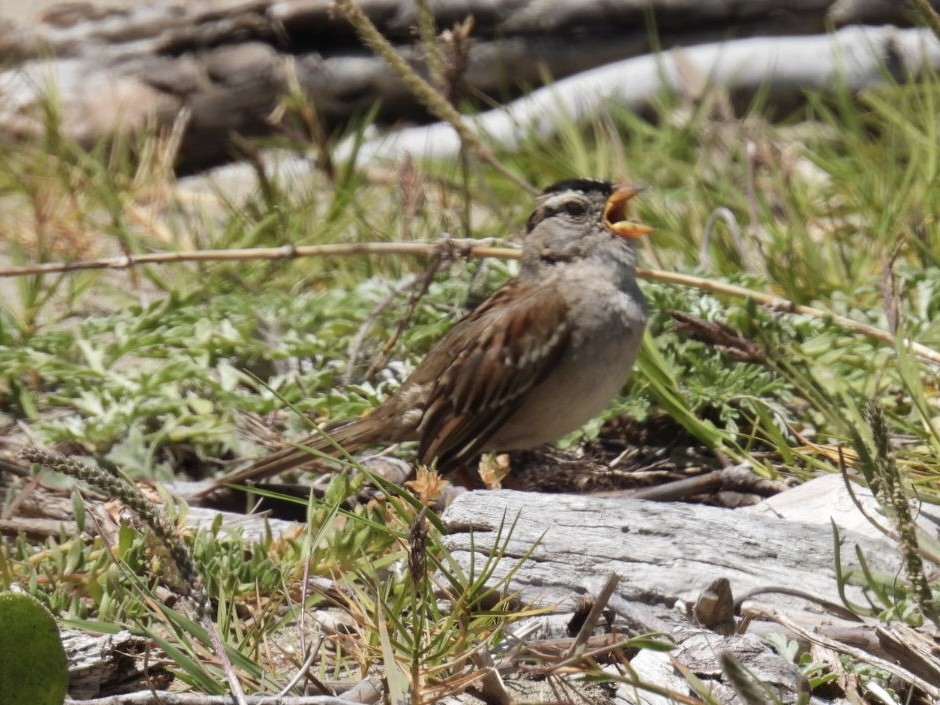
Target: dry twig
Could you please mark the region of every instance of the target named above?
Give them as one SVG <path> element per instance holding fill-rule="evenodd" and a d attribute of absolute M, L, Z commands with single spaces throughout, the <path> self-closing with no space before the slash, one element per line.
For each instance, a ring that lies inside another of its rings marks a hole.
<path fill-rule="evenodd" d="M 471 239 L 445 239 L 437 243 L 411 242 L 349 243 L 302 246 L 289 245 L 280 247 L 162 252 L 70 262 L 51 262 L 15 267 L 0 267 L 0 278 L 41 274 L 61 273 L 95 269 L 124 269 L 145 264 L 157 264 L 191 262 L 295 259 L 309 256 L 379 255 L 434 256 L 446 248 L 463 257 L 518 259 L 521 252 L 516 248 L 484 246 Z M 920 360 L 940 365 L 940 352 L 909 339 L 897 340 L 891 332 L 813 307 L 803 305 L 787 299 L 740 286 L 691 275 L 638 267 L 635 274 L 642 279 L 689 287 L 710 293 L 748 299 L 771 310 L 803 315 L 832 322 L 845 329 L 891 346 L 904 345 Z"/>
<path fill-rule="evenodd" d="M 368 17 L 356 3 L 351 0 L 334 0 L 367 48 L 385 61 L 404 84 L 412 95 L 416 98 L 436 117 L 452 126 L 464 144 L 483 162 L 505 177 L 531 194 L 536 195 L 539 191 L 523 178 L 503 165 L 480 139 L 479 135 L 465 123 L 462 115 L 431 85 L 417 74 L 379 31 Z"/>

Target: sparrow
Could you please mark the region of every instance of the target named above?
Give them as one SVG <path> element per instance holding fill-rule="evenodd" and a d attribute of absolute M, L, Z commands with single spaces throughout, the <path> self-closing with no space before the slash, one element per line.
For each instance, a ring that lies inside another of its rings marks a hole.
<path fill-rule="evenodd" d="M 636 240 L 653 229 L 628 218 L 625 206 L 642 188 L 600 180 L 579 178 L 560 181 L 544 189 L 526 225 L 519 273 L 458 321 L 434 346 L 393 395 L 365 416 L 338 421 L 288 447 L 257 459 L 216 479 L 205 493 L 227 485 L 257 481 L 312 462 L 311 450 L 335 454 L 337 445 L 349 452 L 370 445 L 417 441 L 417 460 L 445 472 L 466 465 L 483 452 L 535 448 L 576 430 L 605 408 L 621 389 L 633 367 L 647 318 L 646 304 L 635 277 Z"/>

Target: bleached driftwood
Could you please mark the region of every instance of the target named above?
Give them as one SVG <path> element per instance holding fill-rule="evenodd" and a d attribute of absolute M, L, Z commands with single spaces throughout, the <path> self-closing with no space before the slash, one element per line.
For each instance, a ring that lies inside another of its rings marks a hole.
<path fill-rule="evenodd" d="M 659 503 L 636 500 L 499 491 L 466 493 L 458 497 L 443 516 L 447 530 L 445 543 L 464 570 L 480 570 L 491 554 L 499 557 L 492 582 L 512 574 L 507 590 L 518 593 L 522 601 L 569 610 L 582 595 L 595 595 L 610 573 L 620 576 L 619 587 L 609 606 L 636 632 L 661 630 L 672 634 L 680 647 L 671 657 L 707 679 L 720 677 L 719 654 L 726 650 L 775 687 L 785 703 L 793 701 L 803 685 L 754 633 L 721 635 L 701 627 L 703 592 L 720 592 L 723 578 L 739 598 L 758 592 L 743 608 L 755 619 L 769 620 L 797 637 L 884 669 L 933 698 L 940 697 L 940 659 L 927 654 L 937 635 L 853 618 L 840 609 L 831 526 L 801 523 L 700 505 Z M 898 574 L 897 554 L 891 544 L 843 531 L 842 560 L 846 566 L 857 564 L 854 548 L 861 549 L 872 569 Z M 673 663 L 653 653 L 642 652 L 633 667 L 661 686 L 669 685 Z M 857 589 L 847 588 L 848 599 L 862 602 Z M 719 696 L 719 701 L 731 701 L 731 690 Z"/>
<path fill-rule="evenodd" d="M 748 100 L 761 89 L 768 89 L 768 104 L 787 104 L 807 90 L 825 92 L 840 84 L 855 91 L 884 82 L 886 67 L 899 79 L 929 67 L 940 68 L 940 41 L 927 30 L 901 30 L 891 27 L 850 27 L 831 34 L 805 37 L 764 37 L 699 45 L 620 61 L 555 82 L 503 107 L 481 113 L 469 122 L 491 143 L 510 150 L 532 135 L 550 136 L 567 120 L 586 120 L 600 115 L 612 105 L 640 111 L 664 91 L 696 98 L 706 92 L 720 88 Z M 438 123 L 391 132 L 366 142 L 357 153 L 359 161 L 368 162 L 377 158 L 398 159 L 406 155 L 442 159 L 458 154 L 460 139 L 450 125 Z"/>
<path fill-rule="evenodd" d="M 567 121 L 592 119 L 617 106 L 640 111 L 665 90 L 695 98 L 711 90 L 723 89 L 745 101 L 766 87 L 773 102 L 788 103 L 808 90 L 828 91 L 839 82 L 856 91 L 884 82 L 886 64 L 903 77 L 928 66 L 940 69 L 940 41 L 926 30 L 901 30 L 891 27 L 850 27 L 828 35 L 808 37 L 768 37 L 702 45 L 623 60 L 562 80 L 502 106 L 467 119 L 473 128 L 495 147 L 513 150 L 534 134 L 551 136 Z M 351 140 L 339 146 L 334 155 L 338 160 L 354 156 L 360 164 L 402 160 L 406 155 L 443 160 L 454 158 L 461 148 L 460 138 L 450 125 L 441 122 L 375 134 L 360 145 Z M 269 176 L 287 186 L 304 181 L 312 168 L 310 160 L 280 153 L 269 153 L 266 160 Z M 254 167 L 241 162 L 216 168 L 208 176 L 224 190 L 248 191 L 257 178 Z"/>
<path fill-rule="evenodd" d="M 61 638 L 69 663 L 69 693 L 72 698 L 85 699 L 105 695 L 167 686 L 174 678 L 162 662 L 151 653 L 153 645 L 147 637 L 134 635 L 127 631 L 110 634 L 95 635 L 75 630 L 61 630 Z"/>
<path fill-rule="evenodd" d="M 531 554 L 511 584 L 523 597 L 543 604 L 570 600 L 575 594 L 594 590 L 609 572 L 621 575 L 620 592 L 622 598 L 669 606 L 680 600 L 690 603 L 716 578 L 727 578 L 738 595 L 758 588 L 777 587 L 804 591 L 824 600 L 839 603 L 833 560 L 833 534 L 830 526 L 805 524 L 701 505 L 648 502 L 637 500 L 497 491 L 464 493 L 443 513 L 448 532 L 445 544 L 466 564 L 481 560 L 493 549 L 501 522 L 505 524 L 501 540 L 507 542 L 497 575 L 504 575 L 531 549 Z M 888 543 L 846 533 L 843 559 L 855 561 L 851 545 L 859 545 L 877 568 L 893 573 L 898 564 Z"/>
<path fill-rule="evenodd" d="M 0 73 L 0 135 L 19 139 L 40 134 L 46 117 L 42 101 L 50 90 L 58 97 L 63 131 L 89 147 L 113 132 L 131 132 L 149 124 L 170 126 L 181 115 L 188 115 L 179 151 L 180 166 L 189 171 L 231 158 L 231 133 L 250 136 L 275 132 L 273 110 L 292 83 L 309 96 L 327 131 L 380 102 L 383 119 L 422 119 L 427 116 L 382 60 L 364 51 L 349 26 L 327 0 L 256 1 L 216 0 L 210 3 L 129 3 L 125 8 L 104 8 L 71 2 L 47 13 L 44 23 L 28 28 L 0 24 L 0 55 L 15 66 Z M 497 100 L 543 82 L 544 76 L 564 77 L 607 63 L 648 53 L 653 47 L 648 19 L 655 16 L 656 44 L 667 49 L 718 41 L 728 37 L 762 37 L 757 46 L 747 45 L 758 67 L 768 65 L 763 49 L 787 59 L 770 74 L 738 85 L 755 87 L 767 81 L 775 92 L 792 97 L 801 91 L 801 73 L 788 78 L 789 51 L 816 56 L 814 43 L 777 45 L 776 34 L 804 35 L 823 31 L 826 26 L 863 21 L 905 21 L 904 9 L 897 3 L 808 0 L 781 10 L 779 3 L 769 2 L 612 0 L 545 2 L 526 0 L 502 3 L 441 0 L 433 4 L 439 27 L 446 28 L 472 14 L 475 18 L 463 94 L 483 93 Z M 425 57 L 414 41 L 414 5 L 393 0 L 363 0 L 361 6 L 411 65 L 427 74 Z M 636 82 L 642 87 L 658 83 L 655 61 L 646 63 L 649 74 Z M 826 86 L 828 72 L 824 64 L 811 84 Z M 619 79 L 599 91 L 603 96 Z M 560 115 L 549 105 L 554 120 Z"/>

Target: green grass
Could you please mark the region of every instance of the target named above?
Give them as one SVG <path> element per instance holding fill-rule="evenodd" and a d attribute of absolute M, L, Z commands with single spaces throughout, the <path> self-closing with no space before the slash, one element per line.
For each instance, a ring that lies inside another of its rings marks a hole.
<path fill-rule="evenodd" d="M 0 418 L 8 428 L 21 423 L 43 443 L 66 443 L 91 459 L 112 463 L 130 477 L 170 479 L 182 450 L 195 474 L 213 471 L 216 461 L 257 452 L 246 422 L 287 408 L 329 419 L 359 414 L 381 401 L 469 303 L 512 275 L 512 263 L 452 262 L 437 274 L 384 363 L 369 380 L 361 379 L 408 309 L 409 281 L 428 264 L 415 258 L 355 258 L 139 267 L 127 272 L 94 271 L 18 278 L 0 308 Z M 940 78 L 929 74 L 918 85 L 887 85 L 856 96 L 810 96 L 807 107 L 777 125 L 765 121 L 757 110 L 735 119 L 706 104 L 690 107 L 662 98 L 652 122 L 618 109 L 592 125 L 569 124 L 553 139 L 530 139 L 519 152 L 496 157 L 539 186 L 572 175 L 627 177 L 654 187 L 637 200 L 640 219 L 656 227 L 642 254 L 646 264 L 773 293 L 885 329 L 894 321 L 903 335 L 940 350 L 940 142 L 937 138 Z M 633 378 L 605 415 L 565 442 L 575 444 L 596 433 L 603 418 L 624 413 L 640 421 L 664 413 L 702 443 L 703 454 L 749 460 L 762 475 L 799 478 L 839 470 L 836 448 L 872 456 L 872 467 L 898 466 L 902 490 L 924 501 L 940 501 L 940 394 L 936 370 L 897 347 L 875 343 L 832 322 L 763 309 L 748 301 L 654 282 L 642 283 L 651 307 L 650 335 Z M 175 191 L 167 178 L 164 140 L 154 136 L 85 153 L 60 136 L 50 108 L 49 131 L 44 145 L 0 145 L 0 227 L 9 234 L 3 254 L 21 264 L 173 249 L 250 247 L 331 242 L 434 239 L 470 225 L 478 237 L 518 236 L 532 200 L 519 186 L 474 161 L 466 175 L 457 164 L 417 164 L 424 200 L 413 201 L 400 173 L 380 182 L 340 164 L 302 187 L 270 181 L 243 199 L 213 192 Z M 400 695 L 423 683 L 434 692 L 456 690 L 471 668 L 462 660 L 476 643 L 494 643 L 517 613 L 506 604 L 482 607 L 483 576 L 460 575 L 435 537 L 426 555 L 437 572 L 406 570 L 414 508 L 405 501 L 340 508 L 362 482 L 340 474 L 320 502 L 311 503 L 307 534 L 252 545 L 209 529 L 187 537 L 214 598 L 218 625 L 249 687 L 275 687 L 265 642 L 287 632 L 302 608 L 323 604 L 325 595 L 295 596 L 302 564 L 348 588 L 339 606 L 355 620 L 357 638 L 335 638 L 335 651 L 320 660 L 321 674 L 346 677 L 378 659 L 385 662 Z M 220 689 L 220 671 L 205 666 L 208 637 L 179 610 L 159 606 L 154 594 L 172 572 L 146 530 L 127 529 L 110 548 L 100 539 L 0 540 L 0 586 L 19 579 L 57 611 L 85 624 L 126 625 L 153 636 L 170 652 L 182 680 L 206 689 Z M 764 359 L 745 363 L 682 330 L 671 311 L 725 324 L 761 347 Z M 937 617 L 923 601 L 879 589 L 882 613 L 901 614 L 911 622 Z M 890 458 L 877 454 L 866 409 L 873 400 L 883 412 Z M 736 244 L 725 221 L 708 222 L 719 208 L 728 208 L 742 235 Z M 289 433 L 299 433 L 307 423 L 294 412 L 276 417 Z M 442 579 L 451 607 L 443 610 L 432 595 Z M 255 619 L 247 628 L 234 616 L 248 610 Z M 324 138 L 316 147 L 327 156 L 334 143 Z"/>

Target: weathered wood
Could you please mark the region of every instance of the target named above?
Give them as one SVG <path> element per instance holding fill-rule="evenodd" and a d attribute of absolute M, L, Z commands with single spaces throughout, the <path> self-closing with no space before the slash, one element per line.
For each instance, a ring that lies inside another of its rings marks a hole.
<path fill-rule="evenodd" d="M 898 30 L 892 27 L 848 27 L 833 34 L 807 37 L 759 38 L 694 46 L 654 55 L 636 57 L 588 71 L 537 90 L 501 108 L 483 112 L 469 121 L 492 144 L 513 150 L 532 135 L 552 135 L 565 120 L 588 120 L 602 115 L 614 105 L 640 112 L 665 91 L 692 99 L 715 90 L 723 90 L 746 103 L 759 90 L 765 90 L 769 105 L 784 105 L 810 90 L 828 92 L 837 84 L 854 91 L 884 82 L 886 62 L 899 80 L 927 67 L 940 68 L 940 41 L 927 30 Z M 378 159 L 398 160 L 407 155 L 444 160 L 458 153 L 462 145 L 451 125 L 438 123 L 391 132 L 367 141 L 355 154 L 363 164 Z M 337 158 L 353 155 L 351 143 L 337 149 Z"/>
<path fill-rule="evenodd" d="M 5 98 L 0 105 L 0 137 L 19 139 L 40 135 L 45 115 L 41 106 L 48 86 L 56 85 L 64 132 L 89 147 L 113 131 L 132 132 L 151 124 L 170 126 L 181 114 L 188 117 L 178 158 L 182 170 L 193 170 L 231 158 L 230 132 L 248 136 L 277 132 L 270 115 L 293 80 L 309 97 L 326 129 L 346 124 L 352 116 L 380 103 L 380 119 L 424 119 L 428 117 L 384 63 L 361 48 L 351 29 L 328 0 L 293 0 L 289 2 L 217 0 L 210 3 L 128 5 L 118 9 L 72 3 L 50 11 L 37 27 L 0 26 L 0 55 L 20 65 L 0 73 Z M 822 32 L 830 20 L 838 24 L 868 19 L 904 22 L 905 12 L 900 3 L 834 3 L 830 0 L 802 0 L 781 11 L 779 3 L 763 0 L 743 4 L 729 1 L 564 0 L 548 4 L 534 0 L 494 3 L 483 0 L 441 0 L 432 3 L 439 27 L 446 28 L 472 14 L 475 20 L 465 81 L 470 90 L 498 99 L 518 94 L 524 87 L 541 84 L 545 76 L 565 77 L 599 65 L 649 52 L 652 46 L 649 18 L 653 16 L 658 45 L 666 48 L 738 37 Z M 426 74 L 425 56 L 414 45 L 414 4 L 388 0 L 366 0 L 360 5 L 412 66 Z"/>
<path fill-rule="evenodd" d="M 496 577 L 504 576 L 523 561 L 510 586 L 526 599 L 543 604 L 568 603 L 578 594 L 594 590 L 610 571 L 621 575 L 619 594 L 624 599 L 655 605 L 674 605 L 678 599 L 691 604 L 715 578 L 728 578 L 736 595 L 769 586 L 801 590 L 831 602 L 839 603 L 833 563 L 833 539 L 830 527 L 799 523 L 699 505 L 658 503 L 635 500 L 498 491 L 464 493 L 443 514 L 448 532 L 444 543 L 466 567 L 473 562 L 479 567 L 496 545 L 503 546 Z M 843 560 L 854 560 L 853 545 L 859 545 L 874 566 L 890 572 L 898 569 L 889 544 L 846 533 Z M 778 603 L 793 604 L 795 598 L 779 598 Z"/>
<path fill-rule="evenodd" d="M 696 625 L 688 607 L 700 593 L 727 578 L 737 596 L 763 587 L 776 589 L 744 603 L 744 613 L 751 618 L 770 619 L 795 635 L 888 671 L 932 698 L 940 694 L 933 682 L 940 670 L 940 661 L 936 657 L 936 634 L 905 628 L 903 638 L 885 638 L 885 626 L 862 620 L 854 622 L 856 633 L 847 632 L 852 622 L 810 615 L 818 609 L 830 613 L 839 604 L 831 529 L 826 525 L 806 524 L 711 507 L 567 495 L 543 495 L 504 491 L 467 493 L 457 498 L 443 516 L 447 530 L 445 543 L 464 570 L 478 572 L 491 555 L 499 557 L 491 583 L 512 575 L 506 590 L 518 593 L 524 602 L 571 607 L 581 594 L 595 594 L 606 575 L 612 572 L 620 576 L 619 594 L 612 596 L 610 606 L 634 632 L 663 631 L 670 633 L 679 647 L 667 656 L 644 650 L 631 661 L 631 668 L 646 682 L 692 695 L 685 679 L 675 672 L 676 662 L 713 685 L 712 694 L 722 703 L 738 702 L 721 655 L 731 655 L 768 687 L 781 702 L 795 702 L 808 692 L 804 678 L 755 633 L 719 635 Z M 899 569 L 894 548 L 880 541 L 849 533 L 843 535 L 842 561 L 855 564 L 853 547 L 861 547 L 871 567 L 894 574 Z M 629 702 L 637 702 L 631 688 L 624 688 L 617 694 Z M 864 637 L 879 647 L 866 650 L 853 645 Z M 886 643 L 897 649 L 893 662 L 884 658 Z M 849 598 L 860 602 L 857 591 L 849 588 Z M 801 591 L 814 600 L 796 597 Z"/>
<path fill-rule="evenodd" d="M 94 635 L 74 630 L 61 630 L 61 639 L 69 662 L 69 693 L 72 698 L 85 699 L 102 695 L 165 687 L 173 680 L 173 676 L 151 652 L 152 644 L 148 638 L 121 631 L 115 634 Z"/>
<path fill-rule="evenodd" d="M 22 534 L 35 539 L 41 539 L 58 536 L 62 534 L 74 536 L 77 532 L 77 524 L 73 521 L 64 522 L 54 519 L 27 517 L 28 518 L 0 519 L 0 534 L 14 537 Z"/>
<path fill-rule="evenodd" d="M 737 597 L 757 589 L 771 590 L 746 600 L 743 613 L 750 618 L 772 620 L 800 638 L 885 670 L 931 697 L 940 697 L 935 681 L 940 675 L 935 630 L 832 618 L 835 608 L 819 601 L 838 602 L 830 528 L 825 524 L 808 524 L 704 506 L 655 503 L 639 500 L 510 492 L 472 492 L 459 496 L 443 516 L 449 532 L 444 540 L 465 570 L 474 562 L 478 570 L 496 545 L 501 555 L 495 574 L 497 578 L 518 567 L 510 585 L 526 601 L 570 607 L 585 592 L 594 595 L 612 571 L 621 577 L 621 589 L 604 606 L 617 615 L 612 636 L 588 640 L 595 647 L 617 642 L 622 636 L 648 632 L 667 632 L 678 646 L 668 657 L 645 651 L 632 658 L 630 666 L 648 682 L 686 692 L 686 680 L 674 677 L 675 662 L 713 683 L 718 703 L 736 702 L 723 668 L 720 655 L 729 653 L 772 690 L 782 703 L 793 703 L 807 686 L 797 669 L 760 638 L 758 628 L 739 635 L 728 605 L 717 610 L 718 621 L 702 614 L 704 588 L 715 591 L 715 603 L 731 602 L 731 593 L 720 589 L 725 578 Z M 71 671 L 86 674 L 73 680 L 72 693 L 118 692 L 140 686 L 144 679 L 143 643 L 119 647 L 92 641 L 81 647 L 69 647 Z M 871 567 L 896 574 L 895 548 L 882 541 L 845 534 L 842 559 L 854 563 L 854 545 L 861 546 Z M 518 672 L 520 662 L 535 670 L 559 661 L 571 645 L 553 654 L 543 633 L 540 639 L 519 638 L 541 654 L 535 660 L 520 650 L 497 663 L 503 672 Z M 49 496 L 39 485 L 18 506 L 66 518 L 71 505 L 65 497 Z M 791 512 L 804 501 L 801 486 L 766 502 L 776 511 Z M 814 480 L 813 493 L 835 497 L 842 486 L 837 476 Z M 216 512 L 191 508 L 186 519 L 192 527 L 213 521 Z M 108 524 L 109 505 L 96 502 L 86 510 L 97 512 L 99 529 Z M 271 530 L 280 535 L 301 530 L 297 524 L 272 521 Z M 833 499 L 816 504 L 813 511 L 820 516 L 845 500 Z M 852 505 L 831 513 L 843 522 L 853 522 Z M 246 518 L 228 515 L 222 522 L 230 528 L 242 524 Z M 633 702 L 633 689 L 623 687 L 618 701 Z M 149 673 L 146 683 L 158 683 L 165 673 Z M 341 590 L 327 580 L 325 590 Z M 856 591 L 850 591 L 850 598 L 861 603 Z M 821 620 L 812 610 L 828 613 Z M 719 635 L 704 626 L 725 630 Z M 780 501 L 792 492 L 794 501 Z M 502 537 L 495 531 L 503 522 Z"/>
<path fill-rule="evenodd" d="M 472 128 L 485 136 L 488 143 L 506 150 L 516 149 L 534 134 L 549 136 L 569 120 L 591 120 L 618 106 L 640 112 L 666 90 L 693 99 L 720 88 L 745 101 L 759 90 L 767 90 L 771 101 L 780 106 L 810 90 L 826 92 L 839 83 L 855 91 L 884 82 L 885 57 L 900 78 L 927 67 L 940 68 L 940 41 L 926 30 L 899 30 L 895 28 L 850 27 L 826 36 L 767 38 L 702 45 L 655 55 L 637 57 L 588 71 L 535 91 L 504 106 L 467 119 Z M 357 144 L 352 139 L 337 146 L 333 155 L 338 161 L 355 156 L 360 164 L 401 160 L 408 156 L 444 160 L 454 158 L 462 149 L 460 138 L 449 124 L 436 123 L 390 131 Z M 280 153 L 268 153 L 264 159 L 269 177 L 288 189 L 310 177 L 311 160 Z M 254 167 L 241 163 L 218 167 L 208 176 L 215 188 L 234 193 L 251 193 L 258 179 Z M 183 187 L 204 188 L 203 180 L 182 181 Z"/>
<path fill-rule="evenodd" d="M 45 11 L 41 22 L 29 31 L 4 34 L 0 50 L 17 59 L 100 54 L 102 48 L 114 53 L 179 55 L 195 49 L 248 40 L 261 40 L 286 46 L 308 42 L 308 46 L 330 50 L 358 47 L 354 32 L 330 0 L 219 0 L 182 4 L 152 1 L 143 3 L 127 2 L 125 7 L 96 6 L 93 2 L 79 3 L 64 2 Z M 683 33 L 710 27 L 726 36 L 746 36 L 752 24 L 773 34 L 823 31 L 830 20 L 838 26 L 862 22 L 906 24 L 909 12 L 895 2 L 803 0 L 782 6 L 774 0 L 754 0 L 744 4 L 727 0 L 557 0 L 511 0 L 495 3 L 488 0 L 434 0 L 430 3 L 438 27 L 445 28 L 474 16 L 474 37 L 487 40 L 497 37 L 562 35 L 587 46 L 596 38 L 647 29 L 649 18 L 660 33 Z M 357 5 L 387 38 L 406 45 L 412 43 L 417 22 L 415 3 L 396 0 L 358 0 Z"/>
<path fill-rule="evenodd" d="M 752 515 L 771 516 L 792 521 L 830 526 L 830 517 L 842 528 L 875 539 L 883 540 L 886 534 L 874 525 L 873 521 L 886 531 L 894 531 L 894 522 L 884 515 L 871 490 L 853 483 L 851 496 L 842 477 L 838 475 L 822 475 L 741 510 Z M 937 536 L 940 532 L 940 507 L 924 503 L 917 507 L 915 514 L 916 524 L 929 536 Z"/>
<path fill-rule="evenodd" d="M 938 650 L 937 630 L 929 625 L 920 630 L 914 630 L 902 624 L 894 624 L 889 627 L 878 625 L 871 629 L 857 630 L 867 634 L 874 633 L 882 642 L 875 648 L 858 648 L 852 645 L 852 637 L 840 640 L 833 637 L 826 625 L 817 623 L 811 624 L 799 620 L 772 607 L 765 607 L 754 612 L 771 620 L 783 627 L 795 637 L 842 654 L 886 672 L 906 683 L 918 688 L 926 695 L 935 699 L 940 698 L 940 660 L 937 656 Z M 883 655 L 885 644 L 894 652 Z"/>

